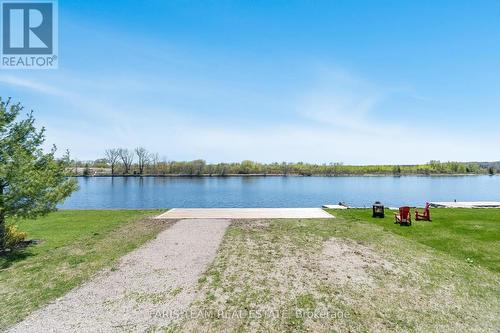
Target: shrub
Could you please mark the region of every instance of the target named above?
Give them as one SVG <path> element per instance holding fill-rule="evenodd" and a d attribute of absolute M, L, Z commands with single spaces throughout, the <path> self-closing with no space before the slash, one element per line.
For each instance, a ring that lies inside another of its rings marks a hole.
<path fill-rule="evenodd" d="M 6 247 L 11 249 L 15 247 L 21 243 L 26 239 L 27 235 L 27 233 L 20 230 L 18 228 L 16 225 L 8 225 L 6 228 Z"/>
<path fill-rule="evenodd" d="M 83 171 L 83 176 L 87 176 L 86 177 L 90 176 L 90 170 L 88 162 L 87 164 L 86 162 L 85 167 Z"/>

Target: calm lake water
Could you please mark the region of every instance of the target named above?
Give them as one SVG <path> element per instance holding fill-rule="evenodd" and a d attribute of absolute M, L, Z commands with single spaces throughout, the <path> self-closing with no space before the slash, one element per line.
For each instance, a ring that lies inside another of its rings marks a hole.
<path fill-rule="evenodd" d="M 414 177 L 416 176 L 394 177 L 211 177 L 194 178 L 186 177 L 102 177 L 78 178 L 80 188 L 60 208 L 75 209 L 130 208 L 206 207 L 319 207 L 324 204 L 335 204 L 341 201 L 357 207 L 369 206 L 376 200 L 382 201 L 386 206 L 417 205 L 424 205 L 426 201 L 500 201 L 500 176 Z"/>

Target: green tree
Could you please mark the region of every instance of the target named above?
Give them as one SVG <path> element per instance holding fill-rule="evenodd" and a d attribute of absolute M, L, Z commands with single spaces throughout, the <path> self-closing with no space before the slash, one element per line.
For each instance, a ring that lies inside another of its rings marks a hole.
<path fill-rule="evenodd" d="M 83 172 L 83 176 L 87 177 L 90 176 L 90 172 L 91 174 L 90 170 L 89 163 L 85 163 L 84 171 Z"/>
<path fill-rule="evenodd" d="M 25 119 L 17 119 L 23 108 L 20 104 L 11 104 L 10 100 L 5 101 L 0 98 L 0 252 L 4 251 L 6 246 L 6 219 L 10 217 L 35 218 L 55 210 L 57 203 L 61 202 L 77 189 L 76 181 L 67 177 L 67 168 L 69 164 L 69 155 L 60 161 L 55 158 L 55 147 L 48 153 L 44 153 L 42 146 L 45 140 L 44 129 L 37 130 L 34 125 L 35 120 L 31 112 Z"/>
<path fill-rule="evenodd" d="M 191 166 L 190 175 L 193 175 L 200 176 L 204 174 L 204 170 L 206 166 L 206 162 L 203 160 L 199 159 L 190 162 Z"/>
<path fill-rule="evenodd" d="M 253 161 L 247 160 L 243 160 L 239 166 L 239 172 L 237 173 L 244 174 L 250 174 L 253 172 L 255 164 Z"/>
<path fill-rule="evenodd" d="M 394 166 L 393 167 L 393 174 L 400 175 L 401 173 L 401 166 L 397 165 L 396 165 Z"/>

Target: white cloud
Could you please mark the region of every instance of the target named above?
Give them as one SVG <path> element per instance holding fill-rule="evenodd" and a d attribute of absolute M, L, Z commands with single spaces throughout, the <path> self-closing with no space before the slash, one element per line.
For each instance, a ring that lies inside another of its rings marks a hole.
<path fill-rule="evenodd" d="M 0 77 L 0 82 L 10 85 L 35 91 L 41 93 L 54 96 L 66 96 L 67 94 L 65 91 L 53 86 L 47 84 L 41 83 L 37 81 L 17 76 L 1 74 Z"/>
<path fill-rule="evenodd" d="M 306 119 L 314 121 L 319 125 L 330 126 L 333 130 L 350 131 L 359 134 L 384 135 L 387 131 L 396 132 L 402 131 L 398 123 L 381 121 L 375 116 L 376 108 L 390 95 L 390 90 L 376 86 L 345 71 L 337 68 L 333 69 L 322 67 L 315 81 L 298 99 L 297 106 L 297 113 Z"/>
<path fill-rule="evenodd" d="M 82 159 L 92 159 L 101 156 L 105 148 L 116 146 L 132 147 L 141 146 L 174 160 L 186 160 L 202 158 L 210 162 L 227 162 L 248 159 L 265 162 L 281 161 L 330 162 L 341 162 L 358 164 L 375 163 L 403 164 L 410 163 L 422 163 L 432 159 L 449 160 L 490 160 L 494 158 L 484 154 L 485 151 L 493 150 L 495 145 L 493 138 L 478 137 L 468 138 L 457 135 L 442 136 L 438 133 L 397 135 L 391 133 L 375 136 L 371 134 L 354 132 L 350 130 L 333 130 L 323 127 L 300 125 L 281 126 L 273 124 L 256 128 L 222 127 L 212 123 L 194 122 L 188 123 L 174 119 L 170 123 L 148 122 L 140 119 L 135 126 L 128 125 L 126 131 L 114 129 L 108 130 L 104 129 L 92 131 L 92 135 L 82 132 L 64 130 L 60 128 L 48 128 L 49 140 L 66 143 L 73 154 Z"/>
<path fill-rule="evenodd" d="M 142 80 L 132 78 L 123 81 L 117 80 L 115 87 L 112 79 L 101 78 L 94 84 L 82 78 L 74 79 L 62 75 L 56 80 L 45 82 L 8 75 L 0 75 L 0 82 L 27 90 L 53 97 L 54 108 L 61 107 L 61 100 L 71 109 L 87 116 L 86 118 L 52 119 L 47 123 L 39 121 L 47 127 L 47 143 L 56 143 L 61 150 L 69 148 L 73 156 L 83 159 L 94 159 L 102 156 L 104 149 L 119 146 L 130 147 L 143 146 L 164 156 L 178 160 L 202 158 L 212 162 L 249 159 L 266 162 L 278 161 L 339 162 L 362 164 L 371 163 L 421 163 L 432 159 L 449 160 L 493 160 L 489 153 L 496 150 L 495 144 L 500 138 L 498 132 L 472 136 L 445 129 L 428 126 L 422 132 L 401 122 L 400 118 L 380 120 L 377 113 L 382 103 L 391 97 L 392 89 L 380 87 L 343 71 L 322 68 L 313 82 L 300 94 L 289 96 L 281 105 L 282 109 L 290 108 L 289 117 L 275 117 L 281 120 L 266 121 L 250 124 L 238 119 L 232 122 L 229 117 L 212 119 L 212 114 L 192 111 L 188 114 L 178 106 L 172 108 L 170 98 L 161 96 L 157 99 L 143 98 L 148 92 L 148 84 Z M 171 78 L 165 82 L 184 97 L 213 103 L 206 109 L 215 109 L 225 104 L 217 104 L 217 98 L 205 100 L 206 94 L 216 91 L 232 96 L 234 103 L 251 95 L 255 106 L 268 104 L 273 92 L 266 95 L 258 91 L 242 92 L 209 81 L 190 84 L 187 78 L 180 87 L 175 87 Z M 163 83 L 157 79 L 151 85 L 156 93 Z M 256 112 L 254 119 L 262 119 L 263 113 Z M 138 97 L 133 93 L 139 90 Z"/>

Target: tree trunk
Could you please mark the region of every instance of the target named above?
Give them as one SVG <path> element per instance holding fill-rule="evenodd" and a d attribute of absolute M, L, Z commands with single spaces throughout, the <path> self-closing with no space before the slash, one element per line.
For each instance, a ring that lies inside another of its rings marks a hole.
<path fill-rule="evenodd" d="M 5 215 L 3 207 L 3 187 L 0 187 L 0 252 L 4 252 L 6 245 L 6 230 Z"/>
<path fill-rule="evenodd" d="M 0 207 L 0 253 L 4 251 L 6 246 L 6 232 L 5 217 L 2 209 Z"/>

